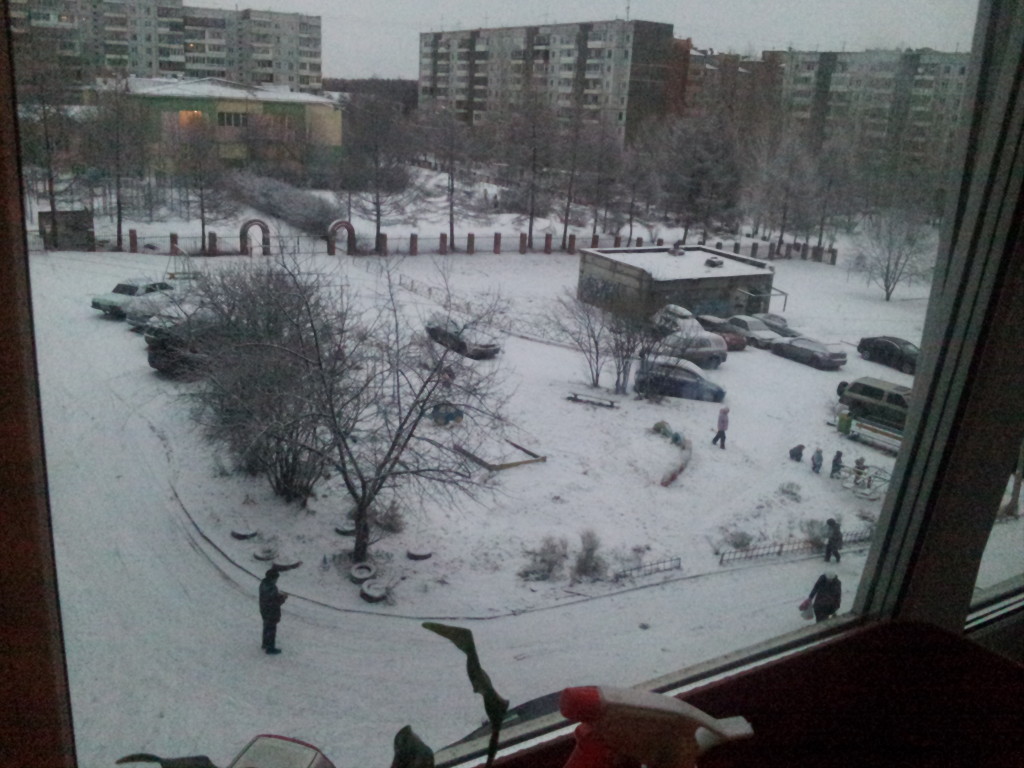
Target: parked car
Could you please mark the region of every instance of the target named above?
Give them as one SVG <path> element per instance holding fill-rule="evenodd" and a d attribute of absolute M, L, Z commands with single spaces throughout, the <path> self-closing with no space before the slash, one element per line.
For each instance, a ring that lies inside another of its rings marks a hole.
<path fill-rule="evenodd" d="M 749 315 L 735 315 L 727 319 L 729 323 L 739 328 L 751 346 L 766 349 L 770 348 L 772 343 L 784 337 L 771 330 L 760 320 Z"/>
<path fill-rule="evenodd" d="M 497 341 L 477 329 L 461 323 L 452 316 L 438 313 L 429 318 L 425 325 L 425 329 L 429 337 L 434 341 L 468 358 L 477 360 L 493 358 L 500 353 L 501 348 Z"/>
<path fill-rule="evenodd" d="M 663 339 L 658 347 L 658 351 L 661 355 L 677 357 L 693 362 L 703 368 L 716 369 L 726 360 L 728 355 L 726 342 L 720 335 L 706 331 L 698 325 L 697 330 L 678 332 L 670 334 Z"/>
<path fill-rule="evenodd" d="M 751 316 L 762 321 L 769 329 L 785 337 L 796 337 L 804 335 L 801 332 L 789 326 L 787 320 L 783 317 L 779 315 L 771 313 L 755 313 Z"/>
<path fill-rule="evenodd" d="M 795 337 L 778 340 L 772 344 L 771 349 L 774 354 L 813 366 L 817 368 L 837 370 L 847 362 L 847 355 L 838 345 L 825 343 L 805 337 Z"/>
<path fill-rule="evenodd" d="M 747 342 L 743 330 L 724 319 L 713 315 L 702 314 L 695 317 L 705 330 L 718 334 L 725 340 L 728 351 L 740 351 L 746 348 Z"/>
<path fill-rule="evenodd" d="M 147 278 L 131 278 L 118 283 L 110 293 L 102 294 L 93 297 L 91 303 L 92 308 L 102 311 L 106 315 L 120 319 L 125 318 L 125 308 L 129 301 L 134 297 L 158 291 L 173 291 L 173 287 L 169 282 Z"/>
<path fill-rule="evenodd" d="M 700 368 L 689 361 L 678 358 L 656 356 L 641 361 L 634 382 L 634 391 L 640 394 L 651 394 L 718 402 L 724 399 L 726 392 L 722 387 L 705 378 Z"/>
<path fill-rule="evenodd" d="M 699 326 L 692 312 L 684 307 L 674 304 L 666 304 L 653 315 L 651 320 L 656 332 L 662 335 L 667 335 L 672 333 L 689 331 Z"/>
<path fill-rule="evenodd" d="M 133 330 L 142 330 L 150 319 L 169 306 L 173 300 L 177 291 L 160 290 L 131 297 L 124 307 L 125 320 Z"/>
<path fill-rule="evenodd" d="M 915 344 L 901 338 L 889 336 L 879 336 L 861 338 L 858 344 L 857 350 L 865 360 L 874 361 L 901 371 L 901 372 L 914 375 L 920 350 Z"/>
<path fill-rule="evenodd" d="M 208 367 L 210 342 L 217 334 L 217 324 L 214 315 L 207 309 L 193 305 L 181 304 L 172 304 L 165 310 L 152 318 L 145 327 L 144 335 L 147 346 L 148 364 L 157 371 L 176 376 L 201 376 Z"/>
<path fill-rule="evenodd" d="M 911 396 L 911 389 L 905 386 L 872 377 L 863 377 L 850 382 L 843 390 L 839 400 L 841 404 L 846 406 L 851 416 L 875 421 L 902 430 L 904 426 Z"/>

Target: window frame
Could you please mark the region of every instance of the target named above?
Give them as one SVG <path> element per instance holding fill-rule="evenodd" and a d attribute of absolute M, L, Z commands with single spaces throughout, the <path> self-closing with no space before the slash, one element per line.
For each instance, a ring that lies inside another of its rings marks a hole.
<path fill-rule="evenodd" d="M 1024 144 L 1024 8 L 1013 0 L 980 0 L 970 78 L 975 107 L 960 139 L 963 161 L 948 210 L 924 336 L 932 341 L 922 351 L 903 451 L 897 459 L 894 484 L 878 521 L 883 540 L 871 550 L 852 615 L 820 631 L 813 627 L 666 677 L 658 687 L 670 693 L 689 680 L 701 681 L 783 653 L 796 653 L 825 636 L 840 635 L 855 626 L 888 619 L 924 621 L 961 634 L 969 617 L 977 571 L 1015 454 L 1004 447 L 1019 444 L 1024 432 L 1024 408 L 1019 407 L 1024 375 L 1019 356 L 1024 330 L 1024 232 L 1024 154 L 1015 150 Z M 3 700 L 20 702 L 0 712 L 6 759 L 11 763 L 73 767 L 76 760 L 49 511 L 33 338 L 9 25 L 0 40 L 0 180 L 0 241 L 8 245 L 7 257 L 0 259 L 0 321 L 6 332 L 0 340 L 0 413 L 4 427 L 0 441 L 2 485 L 0 540 L 0 656 L 5 663 L 0 690 Z M 1018 632 L 1024 620 L 1021 580 L 1013 580 L 1007 609 L 997 613 L 998 622 Z M 980 636 L 995 623 L 972 619 L 971 635 Z M 0 0 L 3 19 L 9 21 L 9 0 Z"/>

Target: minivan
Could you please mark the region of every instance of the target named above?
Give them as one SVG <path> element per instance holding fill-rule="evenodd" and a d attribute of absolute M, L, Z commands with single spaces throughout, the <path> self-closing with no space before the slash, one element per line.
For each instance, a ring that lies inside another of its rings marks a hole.
<path fill-rule="evenodd" d="M 904 428 L 912 389 L 906 386 L 871 377 L 863 377 L 850 382 L 841 393 L 839 402 L 847 407 L 851 416 L 876 421 L 900 430 Z"/>

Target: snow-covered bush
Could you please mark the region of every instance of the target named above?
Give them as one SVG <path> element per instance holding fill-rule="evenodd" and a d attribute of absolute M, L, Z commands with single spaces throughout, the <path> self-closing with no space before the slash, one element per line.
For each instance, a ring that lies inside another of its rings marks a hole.
<path fill-rule="evenodd" d="M 586 529 L 580 533 L 581 543 L 581 551 L 577 554 L 574 566 L 572 570 L 572 577 L 573 581 L 589 580 L 593 581 L 602 579 L 607 571 L 607 564 L 604 558 L 597 554 L 600 544 L 600 539 L 592 529 Z"/>
<path fill-rule="evenodd" d="M 540 547 L 534 550 L 525 550 L 525 554 L 530 558 L 530 562 L 519 571 L 518 576 L 527 581 L 545 581 L 556 577 L 560 574 L 568 555 L 568 543 L 565 538 L 544 537 Z"/>

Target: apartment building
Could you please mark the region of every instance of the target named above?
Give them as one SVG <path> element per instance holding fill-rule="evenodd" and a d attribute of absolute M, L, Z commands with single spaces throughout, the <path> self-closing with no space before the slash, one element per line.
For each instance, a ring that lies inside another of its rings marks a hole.
<path fill-rule="evenodd" d="M 250 85 L 287 87 L 290 91 L 321 92 L 321 22 L 319 16 L 251 10 L 225 10 L 186 6 L 182 0 L 11 0 L 11 28 L 16 40 L 31 33 L 37 39 L 51 41 L 77 78 L 85 79 L 118 71 L 142 77 L 222 78 Z"/>
<path fill-rule="evenodd" d="M 673 25 L 643 21 L 607 21 L 422 33 L 420 39 L 419 88 L 420 103 L 444 105 L 471 124 L 479 123 L 534 93 L 565 117 L 582 110 L 584 119 L 609 125 L 621 142 L 649 115 L 663 113 L 667 109 L 670 63 L 673 50 Z"/>
<path fill-rule="evenodd" d="M 914 51 L 875 50 L 859 52 L 777 52 L 784 62 L 782 100 L 791 128 L 801 131 L 812 147 L 818 148 L 832 136 L 845 136 L 862 157 L 881 161 L 888 157 L 900 157 L 902 162 L 944 174 L 950 157 L 959 118 L 963 109 L 970 53 L 948 53 L 923 49 Z"/>

